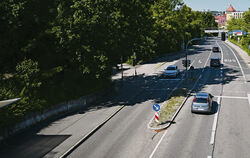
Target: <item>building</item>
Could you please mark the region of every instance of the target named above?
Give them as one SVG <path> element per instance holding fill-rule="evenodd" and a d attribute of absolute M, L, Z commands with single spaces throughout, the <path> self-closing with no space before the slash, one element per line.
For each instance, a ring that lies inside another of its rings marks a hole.
<path fill-rule="evenodd" d="M 240 11 L 236 11 L 231 4 L 228 9 L 226 11 L 226 21 L 229 21 L 233 18 L 238 19 L 243 17 L 243 13 L 245 12 Z"/>
<path fill-rule="evenodd" d="M 242 18 L 243 17 L 243 13 L 245 12 L 234 12 L 232 13 L 232 17 L 234 17 L 236 19 Z"/>
<path fill-rule="evenodd" d="M 221 14 L 223 15 L 216 15 L 214 16 L 215 20 L 215 22 L 219 23 L 218 24 L 219 29 L 220 28 L 224 28 L 226 24 L 226 14 Z"/>

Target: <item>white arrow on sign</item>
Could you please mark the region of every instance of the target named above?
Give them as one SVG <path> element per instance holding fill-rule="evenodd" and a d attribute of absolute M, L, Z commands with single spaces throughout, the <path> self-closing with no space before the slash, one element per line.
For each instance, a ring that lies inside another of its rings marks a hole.
<path fill-rule="evenodd" d="M 159 111 L 160 109 L 160 107 L 156 105 L 152 105 L 154 106 L 156 111 Z"/>

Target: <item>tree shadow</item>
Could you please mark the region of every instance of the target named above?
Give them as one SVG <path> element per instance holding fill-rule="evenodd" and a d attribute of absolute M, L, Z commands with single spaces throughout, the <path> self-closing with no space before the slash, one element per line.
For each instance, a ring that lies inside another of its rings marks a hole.
<path fill-rule="evenodd" d="M 193 80 L 183 81 L 182 78 L 184 71 L 178 76 L 180 80 L 161 80 L 161 74 L 157 75 L 145 76 L 144 74 L 140 74 L 136 76 L 130 76 L 126 77 L 124 76 L 123 80 L 117 80 L 114 82 L 114 86 L 111 92 L 95 102 L 86 106 L 82 108 L 59 115 L 49 119 L 43 122 L 38 125 L 33 126 L 25 130 L 20 134 L 8 139 L 8 144 L 5 149 L 12 147 L 13 144 L 20 145 L 27 139 L 33 139 L 37 142 L 43 142 L 49 138 L 53 140 L 55 139 L 55 143 L 48 147 L 46 151 L 39 153 L 38 151 L 37 155 L 43 155 L 47 152 L 52 150 L 56 146 L 62 142 L 69 137 L 68 135 L 60 137 L 54 136 L 47 137 L 45 136 L 42 137 L 36 134 L 38 132 L 42 129 L 49 126 L 53 122 L 65 117 L 68 116 L 79 113 L 84 114 L 91 110 L 91 111 L 100 109 L 122 105 L 129 106 L 134 106 L 141 103 L 151 100 L 157 103 L 163 102 L 169 99 L 171 93 L 175 87 L 179 82 L 183 82 L 179 86 L 179 88 L 185 88 L 191 90 L 194 85 L 197 81 L 197 85 L 193 90 L 193 92 L 198 92 L 202 91 L 205 86 L 212 85 L 225 85 L 235 80 L 240 76 L 228 74 L 235 74 L 239 73 L 239 70 L 235 70 L 226 66 L 223 70 L 224 74 L 223 80 L 221 81 L 221 77 L 214 74 L 214 72 L 220 71 L 220 69 L 208 67 L 205 67 L 204 73 L 202 68 L 196 68 L 193 70 L 188 72 L 193 74 Z M 171 57 L 165 57 L 153 62 L 158 62 L 160 61 L 167 62 L 179 59 L 183 56 L 183 54 L 179 54 Z M 218 103 L 213 102 L 213 110 L 212 114 L 215 114 L 218 110 Z M 197 47 L 198 51 L 192 51 L 189 53 L 197 54 L 207 50 L 198 48 Z M 199 77 L 201 73 L 203 76 L 198 82 L 197 80 Z"/>

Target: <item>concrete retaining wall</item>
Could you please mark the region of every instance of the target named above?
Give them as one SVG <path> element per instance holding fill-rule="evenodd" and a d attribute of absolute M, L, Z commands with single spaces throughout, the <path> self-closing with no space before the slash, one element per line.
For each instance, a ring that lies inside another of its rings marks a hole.
<path fill-rule="evenodd" d="M 34 113 L 28 116 L 24 119 L 18 123 L 13 126 L 4 128 L 5 129 L 0 129 L 1 130 L 0 141 L 0 145 L 2 141 L 2 140 L 23 130 L 29 127 L 47 119 L 53 117 L 66 113 L 74 111 L 78 109 L 81 109 L 88 106 L 90 104 L 94 102 L 98 99 L 102 97 L 106 94 L 110 93 L 112 90 L 111 88 L 88 96 L 85 96 L 75 100 L 73 100 L 56 105 L 49 109 L 41 113 Z"/>

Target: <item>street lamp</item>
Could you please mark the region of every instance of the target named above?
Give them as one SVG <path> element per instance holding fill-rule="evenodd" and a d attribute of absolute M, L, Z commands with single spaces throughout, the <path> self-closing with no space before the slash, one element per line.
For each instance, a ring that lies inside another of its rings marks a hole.
<path fill-rule="evenodd" d="M 0 108 L 2 108 L 6 106 L 15 102 L 19 101 L 21 98 L 14 98 L 16 99 L 12 99 L 0 101 Z"/>

